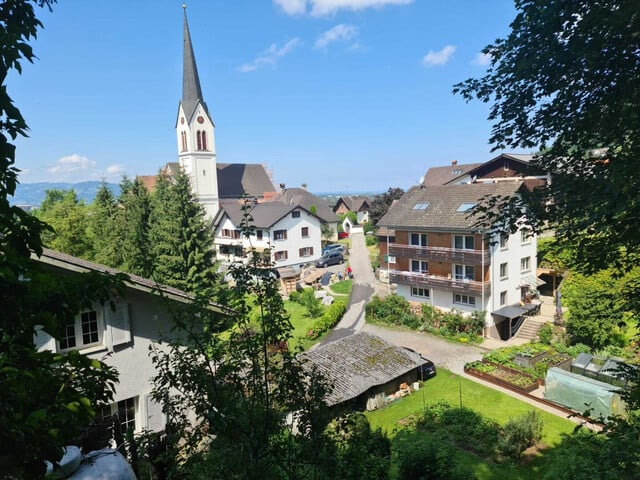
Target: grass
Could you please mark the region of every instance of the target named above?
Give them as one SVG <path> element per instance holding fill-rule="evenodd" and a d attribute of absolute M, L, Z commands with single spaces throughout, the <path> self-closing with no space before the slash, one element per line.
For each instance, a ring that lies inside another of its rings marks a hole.
<path fill-rule="evenodd" d="M 437 376 L 424 383 L 421 389 L 413 394 L 398 401 L 383 409 L 366 413 L 373 428 L 380 428 L 392 438 L 396 430 L 403 428 L 403 420 L 422 410 L 426 404 L 445 401 L 454 406 L 461 405 L 472 409 L 484 417 L 503 425 L 510 419 L 535 408 L 527 403 L 452 373 L 444 369 L 439 369 Z M 544 454 L 537 456 L 527 466 L 513 465 L 496 465 L 465 452 L 460 452 L 460 462 L 475 473 L 479 479 L 540 479 L 545 470 L 545 459 Z M 549 447 L 560 444 L 562 434 L 567 434 L 573 431 L 575 424 L 568 420 L 544 411 L 539 411 L 543 422 L 543 437 L 541 443 Z"/>
<path fill-rule="evenodd" d="M 349 295 L 351 291 L 352 287 L 352 280 L 342 280 L 344 281 L 337 282 L 331 285 L 330 286 L 330 290 L 335 293 L 339 295 Z"/>

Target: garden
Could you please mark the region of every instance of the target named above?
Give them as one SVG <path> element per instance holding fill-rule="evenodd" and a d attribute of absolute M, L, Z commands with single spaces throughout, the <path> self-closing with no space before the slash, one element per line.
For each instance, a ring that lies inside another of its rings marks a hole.
<path fill-rule="evenodd" d="M 484 312 L 474 312 L 468 316 L 454 310 L 446 312 L 440 310 L 428 304 L 420 304 L 419 314 L 404 297 L 397 295 L 389 295 L 382 299 L 376 295 L 366 307 L 366 318 L 368 322 L 400 326 L 414 330 L 423 331 L 462 343 L 472 343 L 477 344 L 482 342 L 482 336 Z"/>

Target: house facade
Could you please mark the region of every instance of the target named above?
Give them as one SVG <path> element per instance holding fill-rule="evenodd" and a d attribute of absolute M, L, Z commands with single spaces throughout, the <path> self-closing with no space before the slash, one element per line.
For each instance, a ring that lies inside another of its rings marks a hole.
<path fill-rule="evenodd" d="M 338 199 L 333 209 L 336 215 L 341 215 L 350 212 L 354 212 L 357 216 L 357 220 L 359 224 L 369 221 L 369 211 L 371 207 L 372 200 L 366 196 L 340 196 Z"/>
<path fill-rule="evenodd" d="M 151 379 L 157 373 L 149 354 L 149 347 L 163 349 L 163 345 L 157 343 L 163 335 L 169 335 L 172 321 L 166 301 L 171 302 L 188 302 L 191 298 L 187 294 L 177 289 L 166 287 L 159 288 L 165 299 L 161 302 L 154 290 L 158 287 L 153 281 L 130 274 L 124 298 L 113 298 L 116 307 L 113 311 L 109 304 L 102 305 L 98 303 L 78 313 L 73 324 L 66 325 L 64 337 L 55 339 L 40 329 L 34 339 L 37 348 L 61 353 L 75 350 L 118 369 L 119 379 L 112 403 L 103 414 L 118 412 L 124 430 L 131 428 L 135 433 L 143 430 L 160 431 L 166 426 L 162 406 L 152 399 L 151 394 L 153 387 Z M 58 252 L 45 249 L 42 255 L 34 259 L 56 274 L 65 275 L 92 271 L 118 273 L 116 270 Z"/>
<path fill-rule="evenodd" d="M 245 252 L 253 249 L 259 252 L 270 248 L 271 254 L 271 262 L 275 268 L 289 267 L 314 262 L 321 257 L 321 219 L 306 209 L 298 205 L 290 205 L 279 202 L 256 203 L 248 207 L 246 211 L 251 217 L 252 234 L 247 238 L 242 235 L 241 228 L 244 216 L 243 204 L 235 202 L 222 202 L 220 212 L 214 220 L 214 242 L 218 258 L 226 262 L 232 263 L 243 260 Z"/>
<path fill-rule="evenodd" d="M 390 282 L 397 285 L 397 293 L 412 302 L 428 303 L 442 310 L 456 310 L 469 314 L 475 311 L 485 311 L 485 330 L 488 335 L 503 338 L 502 323 L 507 319 L 494 313 L 504 307 L 526 301 L 529 291 L 536 288 L 536 238 L 521 230 L 513 234 L 499 238 L 493 237 L 478 230 L 468 212 L 486 195 L 515 196 L 523 186 L 522 182 L 502 182 L 496 184 L 482 183 L 411 188 L 400 200 L 393 204 L 377 224 L 394 234 L 388 242 L 380 235 L 381 266 Z"/>

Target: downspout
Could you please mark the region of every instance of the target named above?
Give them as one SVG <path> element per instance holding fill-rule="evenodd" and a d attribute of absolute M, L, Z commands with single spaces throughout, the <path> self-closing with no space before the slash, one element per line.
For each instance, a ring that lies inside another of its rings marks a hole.
<path fill-rule="evenodd" d="M 485 247 L 485 236 L 483 232 L 482 237 L 481 245 L 482 251 L 482 261 L 481 259 L 482 265 L 481 269 L 482 275 L 482 297 L 481 301 L 483 310 L 485 307 L 485 293 L 484 270 L 485 258 L 484 254 L 485 250 L 484 245 Z M 487 313 L 485 309 L 485 317 L 483 320 L 485 326 L 483 329 L 483 339 L 485 334 L 486 326 L 486 317 Z"/>

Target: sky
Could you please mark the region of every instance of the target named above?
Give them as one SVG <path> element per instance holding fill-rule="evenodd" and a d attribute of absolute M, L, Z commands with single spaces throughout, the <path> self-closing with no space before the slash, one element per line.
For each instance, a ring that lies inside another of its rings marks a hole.
<path fill-rule="evenodd" d="M 275 181 L 293 187 L 306 183 L 311 192 L 380 192 L 392 187 L 410 188 L 432 166 L 484 162 L 497 155 L 488 143 L 491 128 L 487 105 L 477 101 L 468 103 L 451 91 L 455 83 L 484 74 L 490 59 L 480 54 L 484 46 L 508 34 L 515 12 L 512 0 L 189 0 L 186 8 L 203 94 L 216 127 L 215 138 L 218 163 L 263 163 Z M 8 77 L 8 91 L 30 126 L 29 138 L 17 140 L 16 162 L 20 183 L 102 180 L 118 183 L 124 175 L 153 175 L 167 162 L 177 161 L 176 120 L 182 85 L 182 0 L 112 0 L 108 1 L 60 0 L 51 11 L 39 8 L 38 15 L 45 27 L 32 44 L 38 60 Z"/>

